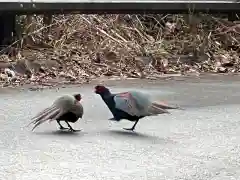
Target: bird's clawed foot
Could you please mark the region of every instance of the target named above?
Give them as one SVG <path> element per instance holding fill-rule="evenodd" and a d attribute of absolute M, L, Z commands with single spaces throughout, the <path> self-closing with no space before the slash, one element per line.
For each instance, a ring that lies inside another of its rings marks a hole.
<path fill-rule="evenodd" d="M 70 128 L 67 128 L 63 127 L 60 123 L 60 121 L 57 121 L 58 125 L 59 123 L 59 129 L 61 130 L 65 130 Z"/>
<path fill-rule="evenodd" d="M 122 128 L 125 130 L 132 131 L 133 132 L 139 120 L 137 120 L 131 128 Z"/>
<path fill-rule="evenodd" d="M 65 121 L 67 124 L 69 128 L 69 131 L 72 132 L 78 132 L 82 130 L 77 130 L 73 129 L 67 121 Z"/>
<path fill-rule="evenodd" d="M 60 130 L 65 130 L 70 128 L 66 128 L 62 126 L 60 126 Z"/>
<path fill-rule="evenodd" d="M 82 130 L 76 130 L 72 128 L 69 128 L 69 131 L 72 132 L 78 132 Z"/>
<path fill-rule="evenodd" d="M 123 128 L 124 130 L 133 131 L 134 131 L 135 128 L 131 127 L 133 128 Z"/>
<path fill-rule="evenodd" d="M 72 128 L 66 128 L 62 126 L 61 125 L 60 130 L 67 130 L 71 132 L 78 132 L 82 130 L 76 130 Z"/>

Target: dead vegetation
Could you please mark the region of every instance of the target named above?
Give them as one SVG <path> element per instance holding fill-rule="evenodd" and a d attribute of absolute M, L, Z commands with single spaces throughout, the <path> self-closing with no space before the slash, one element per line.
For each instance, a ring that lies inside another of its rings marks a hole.
<path fill-rule="evenodd" d="M 5 82 L 5 85 L 17 85 L 25 83 L 29 83 L 46 84 L 50 82 L 57 81 L 75 83 L 87 82 L 92 79 L 103 76 L 120 76 L 124 78 L 132 77 L 141 78 L 157 78 L 164 74 L 178 73 L 183 74 L 192 73 L 197 74 L 203 72 L 226 73 L 239 73 L 240 34 L 240 25 L 236 22 L 230 22 L 222 17 L 216 17 L 204 14 L 196 15 L 86 15 L 61 15 L 53 16 L 53 22 L 48 26 L 43 26 L 43 16 L 35 16 L 29 25 L 29 18 L 23 17 L 28 20 L 28 28 L 26 28 L 22 39 L 14 44 L 18 46 L 18 53 L 11 57 L 4 56 L 5 60 L 1 60 L 0 66 L 6 68 L 9 66 L 17 75 L 8 76 L 5 69 L 1 75 L 0 79 Z"/>

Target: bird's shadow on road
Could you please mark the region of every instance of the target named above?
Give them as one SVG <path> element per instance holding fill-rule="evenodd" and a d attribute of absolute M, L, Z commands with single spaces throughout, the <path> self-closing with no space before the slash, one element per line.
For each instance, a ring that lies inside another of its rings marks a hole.
<path fill-rule="evenodd" d="M 34 132 L 34 134 L 39 135 L 54 136 L 59 136 L 72 137 L 76 137 L 83 136 L 85 133 L 81 131 L 74 132 L 62 130 L 56 130 L 54 131 L 48 131 L 38 132 Z"/>
<path fill-rule="evenodd" d="M 122 137 L 126 138 L 126 137 L 134 139 L 144 141 L 142 140 L 146 141 L 150 141 L 158 144 L 168 143 L 175 144 L 176 142 L 172 140 L 165 138 L 152 135 L 145 134 L 137 132 L 128 131 L 122 130 L 109 130 L 104 133 L 113 137 L 121 138 Z"/>

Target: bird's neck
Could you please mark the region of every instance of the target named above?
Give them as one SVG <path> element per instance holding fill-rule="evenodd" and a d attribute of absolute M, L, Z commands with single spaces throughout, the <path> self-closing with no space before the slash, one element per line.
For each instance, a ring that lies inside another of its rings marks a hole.
<path fill-rule="evenodd" d="M 101 96 L 103 100 L 107 98 L 107 99 L 112 96 L 111 92 L 109 91 L 105 91 L 105 92 L 100 94 L 100 96 Z"/>
<path fill-rule="evenodd" d="M 113 100 L 114 96 L 111 92 L 109 92 L 107 93 L 101 94 L 101 96 L 103 100 L 106 104 L 112 113 L 113 113 L 113 110 L 115 106 L 114 99 Z"/>

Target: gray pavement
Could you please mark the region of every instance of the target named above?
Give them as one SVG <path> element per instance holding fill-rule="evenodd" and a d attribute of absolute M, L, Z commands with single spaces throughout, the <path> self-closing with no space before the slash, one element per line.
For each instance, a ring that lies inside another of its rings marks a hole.
<path fill-rule="evenodd" d="M 136 133 L 130 133 L 121 129 L 125 127 L 130 127 L 132 123 L 124 120 L 119 123 L 107 121 L 111 115 L 99 96 L 92 93 L 94 84 L 57 90 L 45 90 L 41 92 L 13 91 L 0 91 L 0 121 L 1 125 L 0 134 L 0 180 L 6 180 L 92 180 L 160 180 L 164 179 L 175 180 L 235 180 L 240 179 L 240 121 L 239 117 L 240 85 L 239 77 L 213 77 L 200 79 L 185 79 L 162 81 L 136 81 L 120 82 L 112 81 L 107 83 L 114 92 L 132 89 L 138 89 L 150 93 L 157 99 L 166 101 L 171 104 L 179 104 L 186 110 L 171 110 L 172 114 L 142 119 L 136 127 Z M 84 118 L 72 126 L 84 130 L 75 134 L 58 131 L 56 122 L 43 124 L 33 132 L 23 126 L 28 124 L 31 116 L 35 115 L 40 110 L 50 104 L 60 95 L 75 92 L 81 92 L 84 99 L 83 103 L 85 110 Z"/>

